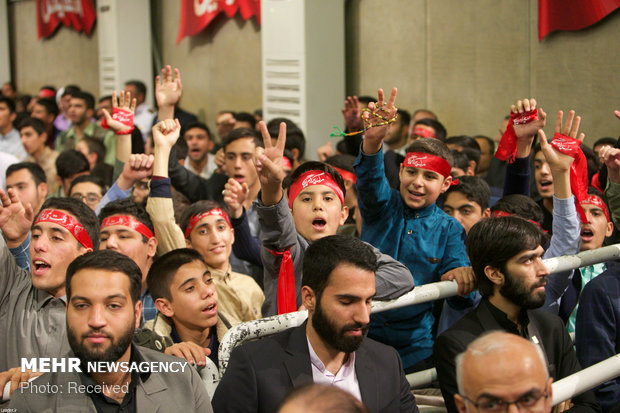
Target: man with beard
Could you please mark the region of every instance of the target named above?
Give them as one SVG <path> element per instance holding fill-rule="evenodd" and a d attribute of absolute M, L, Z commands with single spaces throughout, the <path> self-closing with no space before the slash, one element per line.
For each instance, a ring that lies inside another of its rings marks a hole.
<path fill-rule="evenodd" d="M 102 250 L 85 254 L 71 263 L 67 269 L 66 282 L 67 306 L 67 335 L 72 352 L 66 357 L 78 357 L 81 363 L 81 372 L 58 372 L 44 374 L 29 385 L 22 387 L 13 394 L 11 406 L 21 412 L 78 411 L 120 411 L 151 412 L 159 409 L 165 411 L 181 411 L 212 412 L 205 387 L 196 371 L 187 365 L 178 368 L 179 372 L 164 374 L 154 371 L 144 371 L 144 364 L 179 362 L 176 358 L 132 345 L 132 338 L 139 323 L 141 312 L 140 298 L 142 275 L 140 268 L 128 257 L 114 251 Z M 111 368 L 107 371 L 88 371 L 88 362 L 104 362 L 125 363 L 129 366 L 140 366 L 140 372 L 125 372 L 121 369 Z M 55 392 L 40 392 L 41 387 L 59 390 Z M 79 390 L 82 384 L 86 390 Z"/>
<path fill-rule="evenodd" d="M 301 292 L 303 305 L 308 309 L 308 320 L 299 326 L 267 338 L 240 346 L 233 351 L 226 371 L 215 393 L 213 400 L 214 409 L 219 412 L 273 412 L 290 389 L 311 383 L 332 385 L 347 391 L 367 406 L 371 412 L 417 412 L 418 410 L 404 375 L 401 362 L 395 350 L 365 337 L 368 328 L 371 302 L 375 292 L 376 255 L 368 245 L 355 238 L 338 235 L 332 235 L 313 242 L 305 252 Z"/>
<path fill-rule="evenodd" d="M 545 303 L 545 287 L 549 273 L 543 262 L 542 233 L 535 224 L 516 216 L 483 219 L 470 229 L 467 240 L 467 252 L 477 279 L 482 300 L 477 307 L 437 338 L 434 347 L 435 363 L 442 392 L 448 412 L 458 412 L 453 396 L 458 393 L 456 376 L 455 357 L 464 351 L 472 341 L 491 330 L 501 330 L 521 336 L 540 346 L 546 358 L 550 376 L 556 381 L 581 370 L 572 343 L 561 319 L 555 315 L 538 309 Z M 572 399 L 573 407 L 569 411 L 590 412 L 601 411 L 592 392 L 586 392 Z"/>

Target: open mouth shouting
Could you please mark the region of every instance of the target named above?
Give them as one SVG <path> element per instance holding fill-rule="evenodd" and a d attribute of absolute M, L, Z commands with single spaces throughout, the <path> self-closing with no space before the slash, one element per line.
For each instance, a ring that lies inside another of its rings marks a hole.
<path fill-rule="evenodd" d="M 581 235 L 582 242 L 586 243 L 592 241 L 594 236 L 594 234 L 591 228 L 587 227 L 583 227 L 585 228 L 582 228 Z"/>
<path fill-rule="evenodd" d="M 39 258 L 36 258 L 32 260 L 32 270 L 33 274 L 37 276 L 41 276 L 45 274 L 51 267 L 51 266 L 48 262 L 44 260 Z"/>
<path fill-rule="evenodd" d="M 318 218 L 314 218 L 312 222 L 312 226 L 315 231 L 321 232 L 325 230 L 326 228 L 327 223 L 325 219 L 320 217 L 316 217 Z"/>
<path fill-rule="evenodd" d="M 553 184 L 552 180 L 544 179 L 540 181 L 540 185 L 541 191 L 550 191 Z"/>
<path fill-rule="evenodd" d="M 202 308 L 201 312 L 206 315 L 210 317 L 216 315 L 217 313 L 217 305 L 216 303 L 212 303 Z"/>

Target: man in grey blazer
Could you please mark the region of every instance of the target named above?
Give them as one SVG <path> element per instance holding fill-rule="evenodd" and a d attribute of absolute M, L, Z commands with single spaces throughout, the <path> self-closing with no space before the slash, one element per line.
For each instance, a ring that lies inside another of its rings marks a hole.
<path fill-rule="evenodd" d="M 303 325 L 264 339 L 241 346 L 233 351 L 226 371 L 214 395 L 213 404 L 215 412 L 273 412 L 290 389 L 309 383 L 333 385 L 350 393 L 365 404 L 371 412 L 418 412 L 417 407 L 404 374 L 399 356 L 395 350 L 365 337 L 368 327 L 371 301 L 375 293 L 375 271 L 377 267 L 377 258 L 370 247 L 358 239 L 334 234 L 320 239 L 310 245 L 306 251 L 303 264 L 302 301 L 309 313 L 308 320 Z"/>
<path fill-rule="evenodd" d="M 67 270 L 66 286 L 67 302 L 67 334 L 72 352 L 65 357 L 66 367 L 55 372 L 46 373 L 13 393 L 10 406 L 20 412 L 45 412 L 68 411 L 92 412 L 113 410 L 120 411 L 153 412 L 157 411 L 212 412 L 206 389 L 197 372 L 184 360 L 132 345 L 133 334 L 140 322 L 141 308 L 140 296 L 142 273 L 138 266 L 128 257 L 109 249 L 85 254 L 74 260 Z M 68 368 L 70 357 L 79 359 L 75 369 Z M 171 369 L 167 374 L 160 371 L 166 368 Z M 102 368 L 103 364 L 117 368 Z"/>

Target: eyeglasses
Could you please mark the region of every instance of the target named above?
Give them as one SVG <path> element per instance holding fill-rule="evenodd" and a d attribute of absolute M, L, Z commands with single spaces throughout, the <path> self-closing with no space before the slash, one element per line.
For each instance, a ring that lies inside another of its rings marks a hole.
<path fill-rule="evenodd" d="M 537 413 L 541 411 L 544 406 L 544 402 L 542 402 L 548 398 L 548 392 L 545 391 L 545 393 L 531 392 L 525 394 L 521 396 L 516 400 L 512 401 L 508 401 L 498 398 L 483 396 L 476 401 L 470 399 L 463 395 L 461 395 L 465 400 L 475 406 L 478 411 L 488 413 L 504 413 L 508 411 L 508 407 L 513 404 L 521 411 Z"/>
<path fill-rule="evenodd" d="M 88 204 L 95 204 L 99 203 L 102 198 L 102 196 L 95 193 L 89 193 L 85 194 L 85 195 L 78 192 L 76 193 L 71 194 L 71 198 L 73 198 L 81 200 Z"/>

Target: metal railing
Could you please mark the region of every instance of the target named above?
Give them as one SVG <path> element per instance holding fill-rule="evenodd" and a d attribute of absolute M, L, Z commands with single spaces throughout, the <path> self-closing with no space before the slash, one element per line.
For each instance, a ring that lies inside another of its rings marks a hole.
<path fill-rule="evenodd" d="M 220 375 L 223 375 L 227 367 L 230 354 L 235 347 L 248 341 L 268 336 L 302 324 L 307 318 L 307 311 L 292 313 L 274 316 L 239 324 L 230 329 L 221 341 L 218 354 Z M 416 287 L 411 291 L 394 300 L 386 301 L 373 301 L 371 313 L 374 313 L 455 296 L 457 292 L 457 281 L 442 281 Z M 550 273 L 555 273 L 574 269 L 620 258 L 620 243 L 592 250 L 581 252 L 577 254 L 545 259 L 544 262 Z M 554 404 L 568 399 L 620 374 L 620 359 L 616 361 L 619 367 L 615 370 L 611 370 L 604 375 L 598 374 L 601 379 L 597 379 L 589 372 L 585 378 L 580 374 L 604 363 L 615 366 L 612 361 L 620 356 L 616 356 L 564 379 L 554 383 Z M 430 369 L 407 375 L 407 379 L 412 387 L 420 387 L 430 384 L 437 376 L 435 369 Z M 581 386 L 591 382 L 595 383 L 589 387 Z M 556 386 L 559 390 L 556 396 Z"/>

